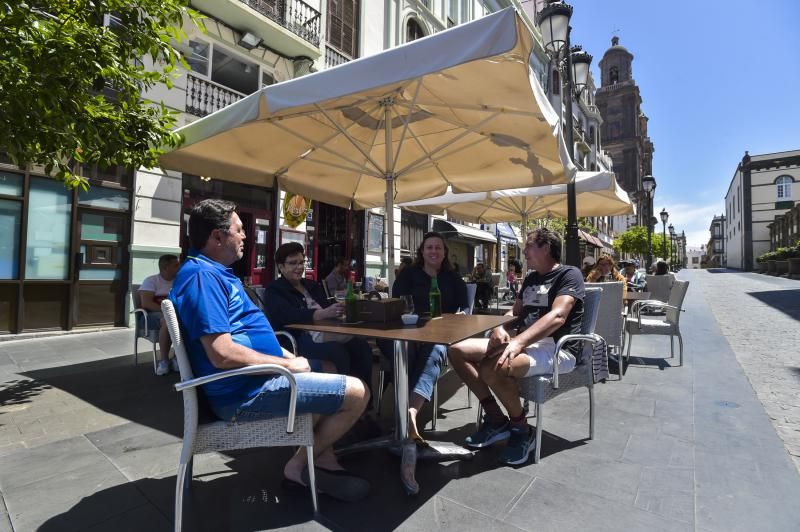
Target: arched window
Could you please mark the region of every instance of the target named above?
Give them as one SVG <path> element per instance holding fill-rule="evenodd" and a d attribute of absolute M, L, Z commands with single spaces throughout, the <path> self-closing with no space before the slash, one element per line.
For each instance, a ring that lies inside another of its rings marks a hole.
<path fill-rule="evenodd" d="M 407 31 L 406 42 L 410 42 L 416 40 L 425 36 L 423 29 L 419 23 L 413 18 L 408 20 L 407 27 Z"/>
<path fill-rule="evenodd" d="M 609 75 L 610 83 L 614 84 L 618 83 L 619 79 L 619 71 L 618 67 L 611 67 L 609 71 Z"/>
<path fill-rule="evenodd" d="M 778 177 L 775 182 L 777 186 L 777 200 L 790 200 L 792 197 L 791 189 L 791 185 L 793 181 L 792 177 L 787 175 L 783 175 Z"/>

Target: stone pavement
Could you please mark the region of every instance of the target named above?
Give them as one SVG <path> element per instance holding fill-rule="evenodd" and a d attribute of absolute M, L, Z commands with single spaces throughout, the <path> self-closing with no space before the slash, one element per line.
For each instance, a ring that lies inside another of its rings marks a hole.
<path fill-rule="evenodd" d="M 614 530 L 788 531 L 800 529 L 800 477 L 710 308 L 717 295 L 710 287 L 712 273 L 695 271 L 678 274 L 692 281 L 682 319 L 686 350 L 684 367 L 676 367 L 665 338 L 635 339 L 632 362 L 622 382 L 613 380 L 596 387 L 597 413 L 596 439 L 588 441 L 588 406 L 585 392 L 572 392 L 546 405 L 542 462 L 513 468 L 496 466 L 497 449 L 484 450 L 469 462 L 420 463 L 417 474 L 423 490 L 416 498 L 406 498 L 397 478 L 398 459 L 379 450 L 345 458 L 345 465 L 372 481 L 373 493 L 364 503 L 346 505 L 321 497 L 321 516 L 311 516 L 310 501 L 283 493 L 279 480 L 288 449 L 269 449 L 206 455 L 196 458 L 192 492 L 185 505 L 186 530 L 538 530 Z M 171 388 L 176 376 L 156 378 L 147 360 L 133 367 L 129 330 L 0 343 L 0 531 L 59 530 L 171 530 L 175 473 L 182 427 L 182 400 Z M 438 438 L 459 442 L 470 430 L 476 413 L 466 407 L 464 390 L 451 372 L 442 379 Z"/>
<path fill-rule="evenodd" d="M 724 334 L 777 432 L 800 472 L 800 369 L 800 281 L 752 273 L 718 270 L 711 270 L 698 285 L 703 291 Z"/>

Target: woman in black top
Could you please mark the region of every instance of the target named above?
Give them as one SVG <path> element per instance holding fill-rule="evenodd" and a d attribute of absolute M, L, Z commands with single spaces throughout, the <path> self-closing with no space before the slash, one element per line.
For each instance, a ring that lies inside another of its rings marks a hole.
<path fill-rule="evenodd" d="M 451 313 L 462 312 L 468 308 L 466 285 L 460 276 L 453 271 L 448 260 L 449 250 L 441 234 L 434 232 L 424 234 L 423 240 L 418 249 L 415 263 L 403 269 L 393 285 L 392 296 L 397 297 L 410 294 L 414 300 L 415 312 L 420 315 L 429 312 L 429 294 L 432 277 L 436 276 L 441 296 L 441 308 L 443 313 Z M 412 391 L 409 400 L 409 416 L 408 437 L 420 443 L 424 443 L 417 426 L 416 419 L 417 413 L 425 403 L 431 399 L 447 350 L 446 345 L 419 344 L 409 343 L 409 383 Z M 379 341 L 378 345 L 385 356 L 391 358 L 394 352 L 392 341 Z"/>
<path fill-rule="evenodd" d="M 322 287 L 318 283 L 304 279 L 304 269 L 305 259 L 303 246 L 298 243 L 288 243 L 280 246 L 275 254 L 275 262 L 282 276 L 270 283 L 265 290 L 264 303 L 267 317 L 274 330 L 284 330 L 289 323 L 311 323 L 315 320 L 335 318 L 342 316 L 344 308 L 342 303 L 335 303 L 327 299 Z M 287 330 L 296 340 L 299 352 L 308 359 L 326 360 L 334 364 L 338 373 L 354 376 L 363 380 L 371 392 L 372 370 L 372 349 L 364 339 L 356 337 L 345 337 L 341 335 L 327 335 L 305 331 Z"/>

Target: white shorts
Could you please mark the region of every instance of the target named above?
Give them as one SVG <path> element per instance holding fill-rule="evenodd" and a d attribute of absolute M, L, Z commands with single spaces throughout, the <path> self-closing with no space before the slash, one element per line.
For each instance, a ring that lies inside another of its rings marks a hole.
<path fill-rule="evenodd" d="M 548 337 L 526 347 L 524 351 L 529 356 L 530 365 L 525 377 L 537 375 L 550 374 L 553 372 L 553 355 L 555 351 L 555 341 L 552 337 Z M 568 373 L 574 369 L 576 362 L 575 357 L 566 351 L 561 350 L 558 357 L 558 364 L 559 374 Z"/>

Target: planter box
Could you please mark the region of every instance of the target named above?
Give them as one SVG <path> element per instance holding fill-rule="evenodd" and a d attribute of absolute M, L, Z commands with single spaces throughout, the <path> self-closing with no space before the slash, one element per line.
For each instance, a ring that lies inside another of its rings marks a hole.
<path fill-rule="evenodd" d="M 763 274 L 767 273 L 767 263 L 765 262 L 761 262 L 756 264 L 757 272 Z"/>
<path fill-rule="evenodd" d="M 788 273 L 788 260 L 779 260 L 777 261 L 776 262 L 776 275 L 778 276 L 787 275 Z"/>
<path fill-rule="evenodd" d="M 788 269 L 789 277 L 793 279 L 800 279 L 800 257 L 796 258 L 791 258 L 787 260 L 789 264 Z"/>
<path fill-rule="evenodd" d="M 768 267 L 767 272 L 770 275 L 777 275 L 776 270 L 776 262 L 778 262 L 774 260 L 770 260 L 766 262 Z"/>

